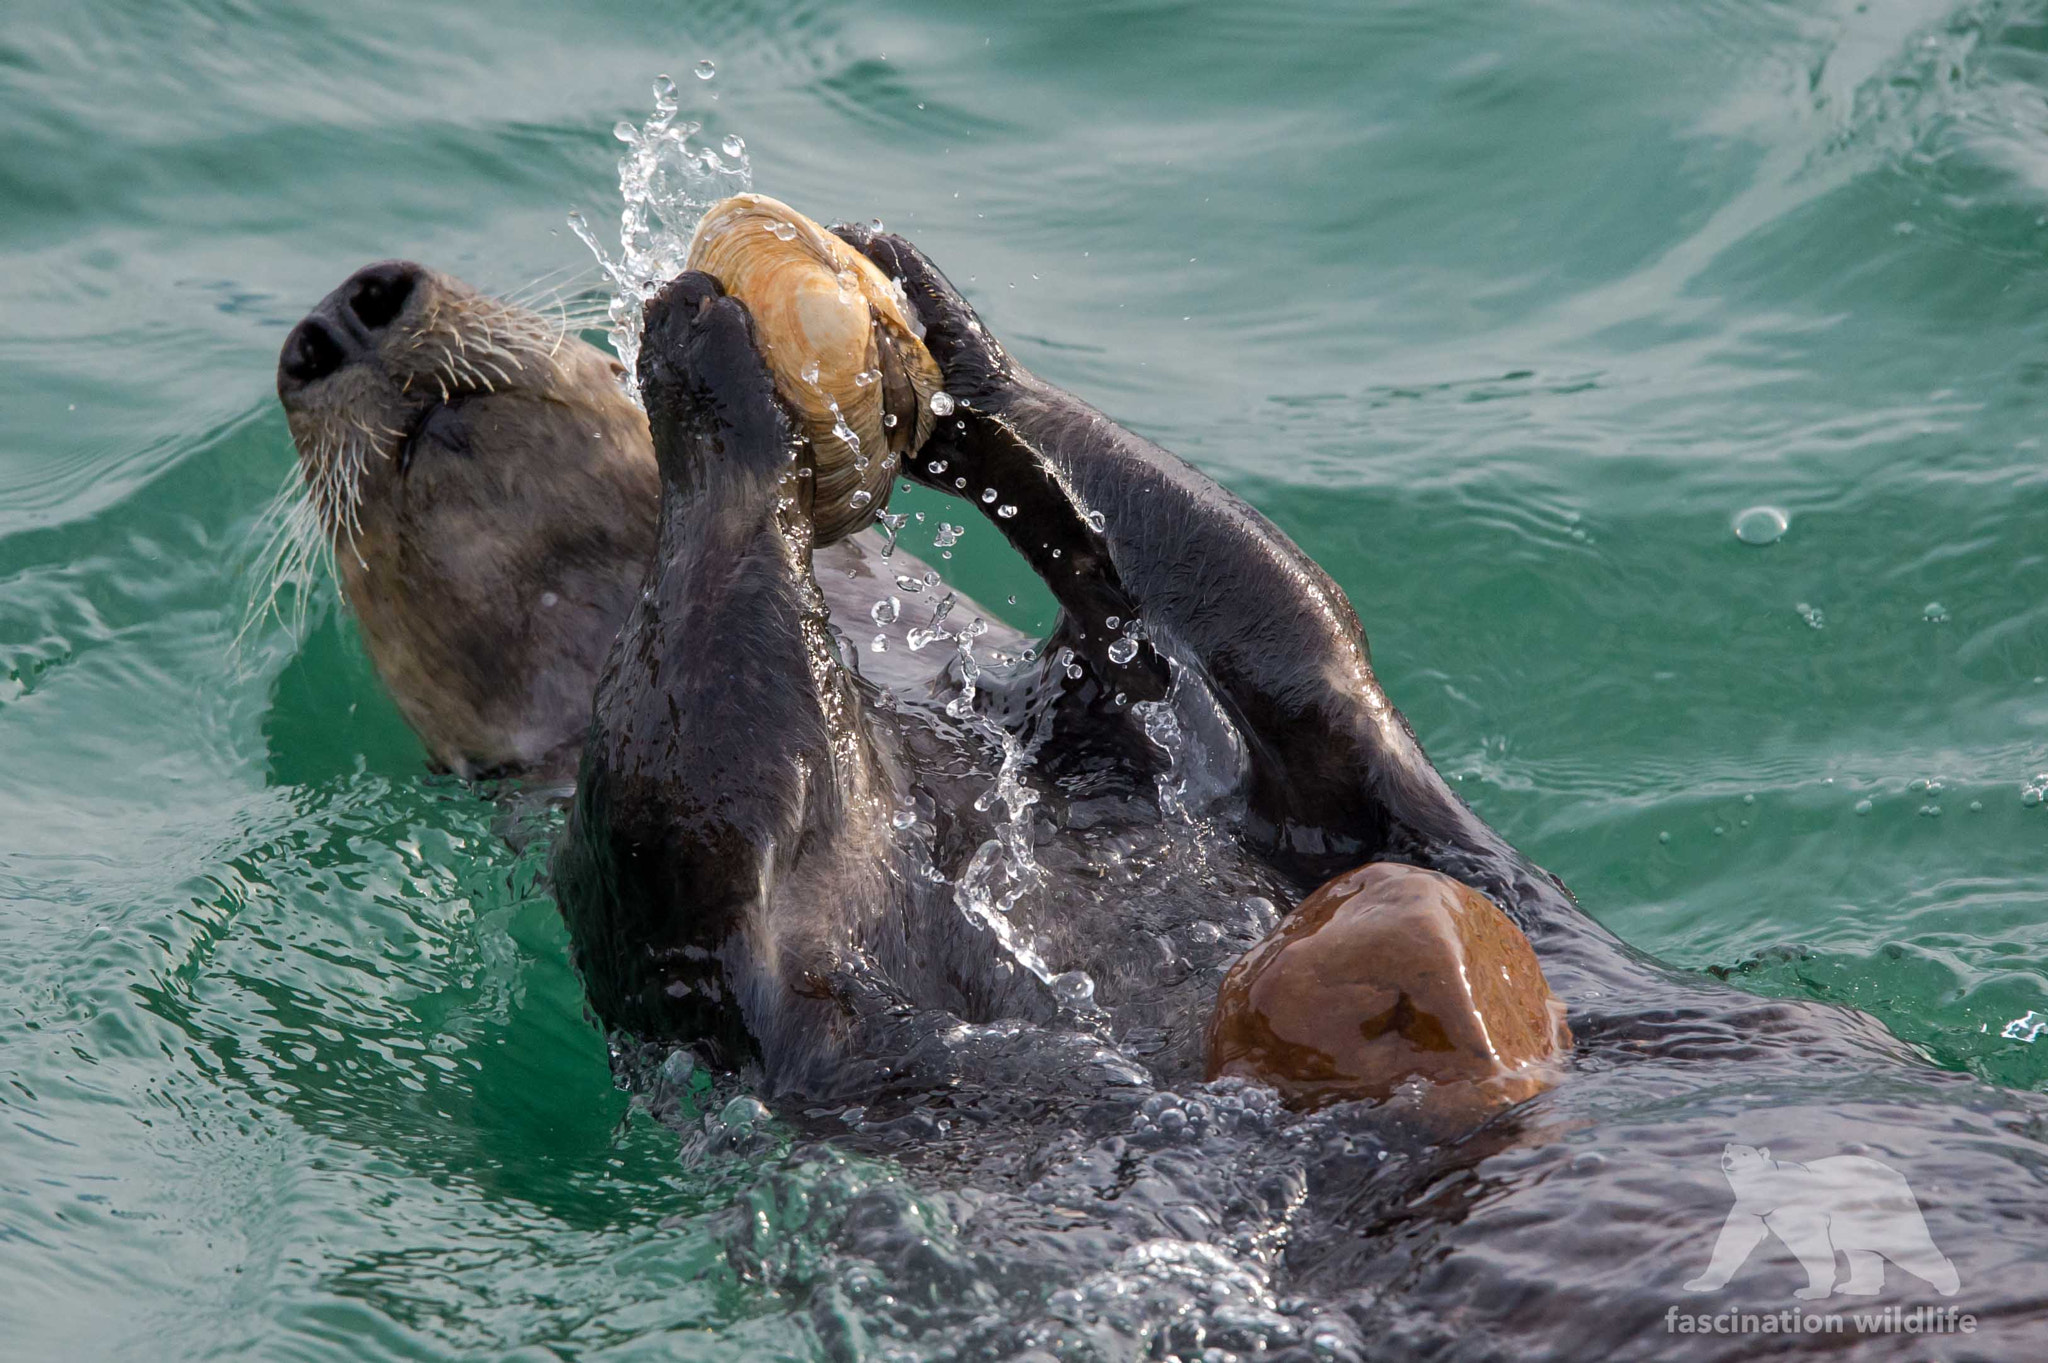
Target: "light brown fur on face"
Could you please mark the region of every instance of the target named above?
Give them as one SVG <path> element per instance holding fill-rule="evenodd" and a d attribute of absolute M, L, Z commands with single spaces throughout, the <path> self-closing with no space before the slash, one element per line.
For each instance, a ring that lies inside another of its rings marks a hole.
<path fill-rule="evenodd" d="M 546 316 L 480 293 L 459 280 L 408 262 L 390 261 L 364 267 L 318 304 L 288 337 L 280 359 L 277 387 L 300 458 L 308 529 L 331 545 L 336 572 L 380 678 L 435 763 L 464 777 L 521 774 L 552 784 L 573 778 L 603 660 L 638 591 L 655 543 L 660 483 L 645 415 L 625 394 L 617 361 Z M 869 529 L 818 550 L 814 567 L 835 626 L 864 645 L 861 670 L 877 686 L 913 690 L 928 687 L 951 653 L 909 648 L 909 633 L 930 621 L 915 596 L 885 625 L 869 616 L 900 575 L 921 579 L 927 567 L 906 551 L 887 556 L 879 533 Z M 1027 643 L 975 603 L 956 594 L 955 619 L 988 618 L 987 650 L 1017 652 Z"/>
<path fill-rule="evenodd" d="M 400 261 L 361 270 L 317 307 L 287 341 L 278 380 L 309 498 L 333 547 L 340 582 L 381 678 L 436 763 L 465 777 L 515 771 L 560 779 L 572 775 L 599 667 L 637 588 L 654 541 L 659 482 L 644 417 L 619 387 L 619 367 L 609 356 L 536 313 L 490 298 L 445 275 Z"/>

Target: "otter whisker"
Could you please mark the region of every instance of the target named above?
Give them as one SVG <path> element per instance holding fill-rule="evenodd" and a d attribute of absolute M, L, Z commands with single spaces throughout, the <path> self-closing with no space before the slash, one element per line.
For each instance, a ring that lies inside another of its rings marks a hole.
<path fill-rule="evenodd" d="M 499 381 L 509 387 L 513 385 L 514 381 L 513 376 L 493 360 L 480 356 L 477 360 L 478 364 L 488 368 L 497 374 Z M 506 359 L 511 360 L 509 354 Z"/>
<path fill-rule="evenodd" d="M 294 466 L 255 523 L 260 542 L 250 566 L 255 582 L 240 626 L 230 646 L 236 650 L 264 619 L 273 618 L 296 638 L 303 633 L 317 575 L 323 570 L 332 577 L 331 545 L 324 528 L 318 493 Z M 283 602 L 287 588 L 291 593 L 291 611 L 287 616 Z"/>
<path fill-rule="evenodd" d="M 535 300 L 553 295 L 557 297 L 572 285 L 588 278 L 596 272 L 596 265 L 587 263 L 579 266 L 565 266 L 545 272 L 521 287 L 503 295 L 505 301 L 516 306 L 533 308 L 537 306 Z"/>

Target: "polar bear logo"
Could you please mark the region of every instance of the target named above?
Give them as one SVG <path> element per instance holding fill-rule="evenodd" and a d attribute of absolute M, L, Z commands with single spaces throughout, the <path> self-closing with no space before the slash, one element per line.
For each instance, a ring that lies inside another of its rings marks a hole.
<path fill-rule="evenodd" d="M 1851 1295 L 1874 1295 L 1882 1289 L 1885 1258 L 1921 1278 L 1948 1297 L 1960 1287 L 1956 1268 L 1934 1245 L 1917 1201 L 1906 1179 L 1888 1164 L 1858 1156 L 1838 1156 L 1801 1163 L 1771 1160 L 1769 1149 L 1728 1143 L 1719 1162 L 1736 1196 L 1704 1273 L 1682 1285 L 1691 1292 L 1721 1289 L 1770 1231 L 1794 1252 L 1808 1276 L 1808 1284 L 1793 1294 L 1801 1300 L 1824 1298 L 1836 1291 Z M 1836 1287 L 1836 1251 L 1846 1253 L 1850 1276 Z"/>

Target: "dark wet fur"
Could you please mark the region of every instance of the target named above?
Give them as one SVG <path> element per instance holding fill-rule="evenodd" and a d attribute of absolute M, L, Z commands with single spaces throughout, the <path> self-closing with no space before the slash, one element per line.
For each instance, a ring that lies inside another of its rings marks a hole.
<path fill-rule="evenodd" d="M 1723 1293 L 1688 1295 L 1729 1204 L 1717 1157 L 1730 1140 L 1805 1159 L 1859 1148 L 1908 1174 L 1981 1331 L 1942 1339 L 1958 1358 L 2037 1352 L 2047 1326 L 2044 1102 L 1934 1069 L 1863 1014 L 1820 1004 L 1766 1001 L 1647 961 L 1583 915 L 1560 884 L 1486 828 L 1444 785 L 1372 678 L 1363 632 L 1342 593 L 1277 528 L 1199 474 L 1011 364 L 936 270 L 897 238 L 848 235 L 906 286 L 962 411 L 909 471 L 929 478 L 932 459 L 1025 510 L 996 525 L 1048 580 L 1064 611 L 1044 661 L 983 677 L 985 712 L 1036 749 L 1036 840 L 1051 883 L 1016 908 L 1055 968 L 1093 973 L 1102 1012 L 1076 1011 L 1014 965 L 923 867 L 957 869 L 996 827 L 975 805 L 994 754 L 935 700 L 877 688 L 848 669 L 825 628 L 798 510 L 777 503 L 791 432 L 749 342 L 745 314 L 708 280 L 685 276 L 651 307 L 642 375 L 664 471 L 660 552 L 606 672 L 557 880 L 598 1013 L 647 1040 L 650 1062 L 680 1041 L 752 1080 L 807 1143 L 775 1165 L 732 1218 L 730 1265 L 802 1300 L 829 1356 L 864 1358 L 886 1339 L 952 1359 L 1196 1357 L 1208 1346 L 1273 1358 L 1739 1358 L 1780 1353 L 1776 1335 L 1667 1335 L 1664 1314 L 1783 1310 L 1802 1277 L 1767 1249 Z M 1431 866 L 1486 891 L 1528 931 L 1578 1040 L 1561 1085 L 1474 1130 L 1449 1126 L 1427 1092 L 1296 1116 L 1253 1085 L 1199 1083 L 1197 1034 L 1221 972 L 1265 926 L 1261 895 L 1285 908 L 1327 874 L 1378 858 Z M 1166 765 L 1129 704 L 1171 697 L 1187 737 L 1181 763 Z M 1921 1356 L 1922 1339 L 1848 1334 L 1801 1342 L 1868 1357 Z M 1894 1268 L 1885 1297 L 1798 1304 L 1807 1313 L 1939 1300 Z M 1150 638 L 1119 664 L 1108 619 L 1136 614 Z M 908 1178 L 849 1171 L 834 1148 L 889 1157 Z M 1188 780 L 1189 820 L 1154 796 L 1160 776 Z M 747 1125 L 711 1117 L 705 1139 L 750 1149 Z"/>
<path fill-rule="evenodd" d="M 918 867 L 957 865 L 991 828 L 972 808 L 990 756 L 934 705 L 874 691 L 805 642 L 805 564 L 774 517 L 771 480 L 788 430 L 758 369 L 716 349 L 745 333 L 712 285 L 683 282 L 652 316 L 650 403 L 687 398 L 660 444 L 672 459 L 654 595 L 623 637 L 603 690 L 560 886 L 600 1011 L 652 1037 L 719 1039 L 723 1060 L 746 1062 L 800 1133 L 901 1161 L 916 1183 L 818 1180 L 829 1147 L 803 1147 L 752 1196 L 781 1204 L 783 1231 L 831 1247 L 829 1267 L 799 1271 L 743 1216 L 728 1239 L 733 1266 L 800 1293 L 829 1355 L 858 1358 L 891 1333 L 940 1358 L 1105 1358 L 1219 1347 L 1279 1357 L 1742 1357 L 1770 1352 L 1775 1336 L 1667 1336 L 1664 1311 L 1779 1310 L 1799 1280 L 1765 1255 L 1723 1295 L 1686 1295 L 1727 1205 L 1715 1160 L 1729 1139 L 1828 1155 L 1855 1141 L 1909 1173 L 1985 1332 L 1953 1341 L 1994 1357 L 2042 1329 L 2042 1103 L 1931 1069 L 1867 1017 L 1829 1006 L 1761 1000 L 1649 963 L 1582 915 L 1561 885 L 1495 836 L 1448 791 L 1372 679 L 1363 634 L 1341 592 L 1277 530 L 1222 489 L 1012 365 L 932 268 L 896 239 L 852 235 L 905 282 L 963 410 L 909 470 L 928 477 L 932 459 L 1024 510 L 995 524 L 1049 581 L 1065 612 L 1043 663 L 983 678 L 986 710 L 1038 747 L 1039 851 L 1053 886 L 1018 909 L 1056 944 L 1053 965 L 1096 972 L 1106 1014 L 1073 1014 L 1039 991 Z M 1296 1117 L 1255 1087 L 1198 1084 L 1196 1034 L 1220 972 L 1261 930 L 1255 895 L 1291 901 L 1327 874 L 1375 858 L 1429 865 L 1487 891 L 1530 933 L 1580 1042 L 1561 1086 L 1475 1131 L 1445 1131 L 1423 1094 Z M 1151 790 L 1163 767 L 1125 701 L 1165 697 L 1177 669 L 1179 711 L 1226 718 L 1212 769 L 1238 778 L 1192 825 L 1161 814 Z M 608 1013 L 600 952 L 651 943 L 695 963 L 665 975 L 660 953 L 635 959 L 645 1009 Z M 641 883 L 620 869 L 622 844 L 685 859 L 697 877 L 684 892 L 671 864 Z M 1222 1247 L 1208 1267 L 1146 1266 L 1151 1241 Z M 1151 639 L 1123 665 L 1110 659 L 1108 616 L 1143 618 Z M 1878 1357 L 1917 1347 L 1903 1336 L 1823 1341 Z M 1230 1312 L 1230 1263 L 1273 1295 Z M 720 441 L 731 468 L 722 501 L 698 466 Z M 708 681 L 674 684 L 690 647 L 716 655 Z M 880 816 L 920 797 L 925 819 L 896 837 Z M 745 709 L 745 737 L 721 747 L 716 728 Z M 620 772 L 668 784 L 627 796 Z M 780 975 L 764 967 L 761 935 L 774 934 Z M 1083 680 L 1058 667 L 1059 649 L 1073 648 Z M 788 780 L 794 754 L 816 775 Z"/>

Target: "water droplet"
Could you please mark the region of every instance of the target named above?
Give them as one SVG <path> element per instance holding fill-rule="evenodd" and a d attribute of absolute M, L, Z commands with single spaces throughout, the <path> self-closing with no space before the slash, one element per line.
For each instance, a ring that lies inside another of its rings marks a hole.
<path fill-rule="evenodd" d="M 871 609 L 871 619 L 878 625 L 886 626 L 893 623 L 899 618 L 901 605 L 900 598 L 891 596 L 874 603 Z"/>
<path fill-rule="evenodd" d="M 874 637 L 871 646 L 871 651 L 878 653 L 887 651 L 887 639 L 885 635 L 879 634 Z"/>
<path fill-rule="evenodd" d="M 1671 834 L 1667 831 L 1660 831 L 1658 835 L 1658 843 L 1668 845 L 1671 840 Z"/>
<path fill-rule="evenodd" d="M 785 242 L 793 240 L 797 234 L 797 229 L 793 224 L 782 221 L 778 221 L 769 225 L 768 229 L 772 235 Z"/>
<path fill-rule="evenodd" d="M 820 371 L 819 363 L 815 358 L 805 364 L 800 371 L 800 378 L 805 382 L 815 386 L 818 382 Z"/>
<path fill-rule="evenodd" d="M 1055 976 L 1048 983 L 1056 999 L 1067 1007 L 1085 1008 L 1093 1001 L 1096 986 L 1087 972 L 1076 970 Z"/>
<path fill-rule="evenodd" d="M 1927 603 L 1923 610 L 1923 617 L 1927 622 L 1940 624 L 1948 622 L 1950 618 L 1949 610 L 1941 603 L 1936 601 Z"/>
<path fill-rule="evenodd" d="M 936 476 L 944 473 L 949 466 L 947 461 L 934 459 L 929 465 L 929 471 L 932 475 Z"/>
<path fill-rule="evenodd" d="M 694 67 L 693 74 L 701 81 L 708 81 L 716 75 L 716 67 L 714 62 L 709 58 L 699 60 Z"/>
<path fill-rule="evenodd" d="M 998 508 L 997 514 L 999 518 L 1007 519 L 1012 518 L 1017 514 L 1019 508 L 1010 504 L 1005 504 Z"/>
<path fill-rule="evenodd" d="M 899 418 L 893 413 L 889 413 L 885 412 L 882 418 L 883 427 L 892 429 L 899 424 Z"/>
<path fill-rule="evenodd" d="M 1087 513 L 1087 519 L 1092 528 L 1099 532 L 1104 530 L 1106 526 L 1106 515 L 1102 511 L 1097 510 Z"/>
<path fill-rule="evenodd" d="M 1860 816 L 1869 814 L 1873 808 L 1873 802 L 1868 798 L 1858 800 L 1853 807 L 1855 813 Z"/>
<path fill-rule="evenodd" d="M 929 400 L 930 411 L 936 416 L 942 417 L 950 415 L 956 410 L 955 398 L 943 391 L 933 392 Z"/>
<path fill-rule="evenodd" d="M 719 1113 L 719 1122 L 730 1131 L 749 1128 L 767 1119 L 768 1111 L 760 1101 L 750 1096 L 743 1096 L 732 1099 Z"/>
<path fill-rule="evenodd" d="M 879 371 L 865 369 L 856 373 L 853 380 L 856 387 L 865 387 L 869 386 L 879 379 L 880 375 Z"/>
<path fill-rule="evenodd" d="M 1784 511 L 1772 506 L 1756 506 L 1739 513 L 1733 523 L 1734 534 L 1741 542 L 1754 546 L 1763 546 L 1775 543 L 1784 535 L 1789 527 L 1789 517 Z"/>
<path fill-rule="evenodd" d="M 907 829 L 913 825 L 917 819 L 916 811 L 910 807 L 895 811 L 891 818 L 892 826 L 899 830 Z"/>
<path fill-rule="evenodd" d="M 863 488 L 855 491 L 849 499 L 849 504 L 852 509 L 859 510 L 869 505 L 872 501 L 872 494 Z"/>
<path fill-rule="evenodd" d="M 742 156 L 745 151 L 745 144 L 742 138 L 735 134 L 727 134 L 721 142 L 721 148 L 725 155 L 736 158 Z"/>
<path fill-rule="evenodd" d="M 986 488 L 981 495 L 981 501 L 985 504 L 993 504 L 997 499 L 998 495 L 995 489 L 991 488 Z"/>
<path fill-rule="evenodd" d="M 1108 646 L 1107 652 L 1111 661 L 1120 665 L 1127 664 L 1133 660 L 1138 650 L 1138 644 L 1135 639 L 1123 636 Z"/>
<path fill-rule="evenodd" d="M 1105 618 L 1105 625 L 1108 630 L 1115 631 L 1120 627 L 1121 623 L 1120 617 L 1115 615 L 1110 615 Z"/>

